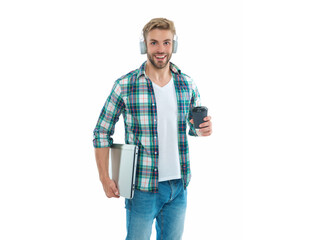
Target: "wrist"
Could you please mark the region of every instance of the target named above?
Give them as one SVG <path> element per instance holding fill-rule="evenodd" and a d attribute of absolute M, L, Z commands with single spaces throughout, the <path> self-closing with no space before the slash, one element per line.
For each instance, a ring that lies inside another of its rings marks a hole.
<path fill-rule="evenodd" d="M 100 176 L 100 180 L 101 182 L 105 182 L 111 179 L 109 177 L 108 175 L 102 175 L 104 176 Z"/>

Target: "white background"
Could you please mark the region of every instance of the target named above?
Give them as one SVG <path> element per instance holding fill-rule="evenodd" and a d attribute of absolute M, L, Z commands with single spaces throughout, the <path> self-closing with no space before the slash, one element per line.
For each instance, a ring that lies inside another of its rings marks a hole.
<path fill-rule="evenodd" d="M 0 175 L 1 203 L 0 207 L 1 239 L 125 239 L 125 213 L 123 199 L 107 199 L 99 181 L 92 144 L 92 133 L 101 109 L 115 80 L 131 70 L 138 68 L 145 59 L 139 52 L 138 42 L 142 27 L 153 17 L 165 17 L 174 20 L 179 38 L 179 50 L 171 60 L 194 79 L 200 91 L 203 105 L 207 106 L 213 119 L 213 136 L 206 138 L 189 138 L 193 178 L 188 189 L 189 197 L 184 239 L 272 240 L 277 239 L 334 239 L 335 211 L 335 163 L 334 68 L 335 64 L 334 7 L 330 1 L 165 1 L 1 1 L 0 8 L 0 79 L 1 128 Z M 123 125 L 121 120 L 116 127 L 115 141 L 123 142 Z"/>

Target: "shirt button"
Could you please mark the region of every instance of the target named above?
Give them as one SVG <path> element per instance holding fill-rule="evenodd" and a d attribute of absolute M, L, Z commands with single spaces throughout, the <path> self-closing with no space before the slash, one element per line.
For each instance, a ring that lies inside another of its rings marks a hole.
<path fill-rule="evenodd" d="M 157 170 L 157 168 L 154 168 L 155 173 Z"/>
<path fill-rule="evenodd" d="M 157 155 L 157 152 L 154 153 Z"/>
<path fill-rule="evenodd" d="M 154 102 L 152 105 L 153 106 L 155 106 Z"/>

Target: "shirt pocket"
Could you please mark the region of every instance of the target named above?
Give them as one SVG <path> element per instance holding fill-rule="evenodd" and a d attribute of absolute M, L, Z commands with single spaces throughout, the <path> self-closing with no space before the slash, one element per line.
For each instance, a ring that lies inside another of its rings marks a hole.
<path fill-rule="evenodd" d="M 190 92 L 184 89 L 182 89 L 176 92 L 177 98 L 178 113 L 180 114 L 182 118 L 184 118 L 188 116 L 191 100 L 191 96 Z"/>

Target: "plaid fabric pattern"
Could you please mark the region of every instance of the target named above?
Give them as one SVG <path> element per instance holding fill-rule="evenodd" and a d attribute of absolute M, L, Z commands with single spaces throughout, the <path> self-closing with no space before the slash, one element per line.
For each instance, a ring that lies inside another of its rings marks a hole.
<path fill-rule="evenodd" d="M 158 192 L 158 159 L 159 153 L 157 131 L 157 111 L 154 91 L 150 80 L 145 73 L 145 68 L 146 62 L 144 62 L 139 69 L 137 69 L 116 80 L 109 96 L 101 112 L 96 126 L 94 130 L 94 135 L 93 144 L 95 148 L 110 147 L 113 143 L 112 135 L 114 135 L 115 125 L 122 113 L 125 129 L 125 143 L 139 146 L 139 151 L 135 185 L 137 189 L 144 191 Z M 191 78 L 180 71 L 178 67 L 170 62 L 170 69 L 172 74 L 176 92 L 178 109 L 178 142 L 181 172 L 185 189 L 189 183 L 191 177 L 187 136 L 187 122 L 189 126 L 188 134 L 192 136 L 197 136 L 194 126 L 189 122 L 192 117 L 191 109 L 196 106 L 200 106 L 200 96 L 196 86 Z"/>

